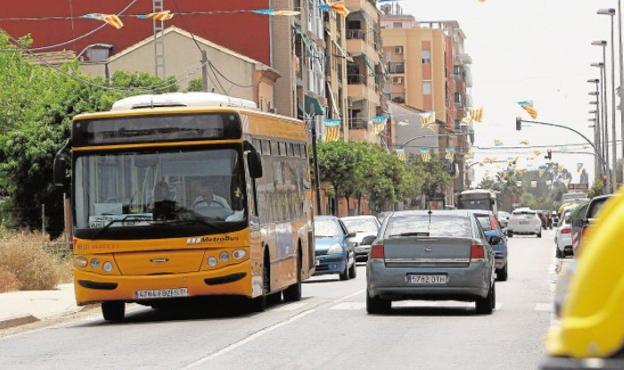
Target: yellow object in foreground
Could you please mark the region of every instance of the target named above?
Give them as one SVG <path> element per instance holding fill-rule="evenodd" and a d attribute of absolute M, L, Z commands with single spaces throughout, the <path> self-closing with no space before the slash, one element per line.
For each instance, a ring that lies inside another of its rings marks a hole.
<path fill-rule="evenodd" d="M 551 329 L 547 337 L 546 347 L 550 355 L 580 358 L 594 357 L 605 358 L 613 355 L 624 347 L 624 228 L 621 223 L 624 218 L 624 187 L 616 196 L 606 204 L 597 223 L 591 227 L 578 262 L 575 275 L 572 280 L 569 293 L 564 304 L 560 325 Z"/>

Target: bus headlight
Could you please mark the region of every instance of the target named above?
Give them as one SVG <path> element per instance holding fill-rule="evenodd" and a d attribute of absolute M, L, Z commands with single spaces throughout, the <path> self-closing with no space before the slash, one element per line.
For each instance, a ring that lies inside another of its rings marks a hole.
<path fill-rule="evenodd" d="M 210 267 L 216 267 L 218 262 L 216 257 L 213 256 L 208 258 L 207 262 Z"/>
<path fill-rule="evenodd" d="M 232 255 L 235 260 L 239 260 L 239 261 L 245 258 L 246 256 L 246 251 L 243 249 L 237 249 L 232 252 Z"/>
<path fill-rule="evenodd" d="M 226 251 L 222 252 L 221 252 L 219 257 L 221 261 L 227 263 L 229 260 L 229 253 Z"/>
<path fill-rule="evenodd" d="M 113 269 L 113 265 L 112 263 L 107 261 L 106 263 L 105 261 L 102 267 L 105 272 L 110 273 Z"/>
<path fill-rule="evenodd" d="M 87 258 L 82 256 L 79 256 L 75 258 L 74 262 L 76 267 L 83 268 L 85 268 L 88 264 L 88 260 Z"/>

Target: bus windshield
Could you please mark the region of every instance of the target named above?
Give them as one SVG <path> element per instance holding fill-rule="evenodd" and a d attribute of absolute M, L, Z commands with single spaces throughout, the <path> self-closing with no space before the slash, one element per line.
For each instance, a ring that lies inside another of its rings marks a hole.
<path fill-rule="evenodd" d="M 488 210 L 492 210 L 492 202 L 489 195 L 485 194 L 479 197 L 475 196 L 470 197 L 466 196 L 461 196 L 458 206 L 459 209 L 465 209 Z"/>
<path fill-rule="evenodd" d="M 77 229 L 109 229 L 115 227 L 148 227 L 159 224 L 218 224 L 239 223 L 245 220 L 244 180 L 241 162 L 241 152 L 237 149 L 220 147 L 216 149 L 190 150 L 156 150 L 108 153 L 92 153 L 78 156 L 75 163 L 75 223 Z"/>

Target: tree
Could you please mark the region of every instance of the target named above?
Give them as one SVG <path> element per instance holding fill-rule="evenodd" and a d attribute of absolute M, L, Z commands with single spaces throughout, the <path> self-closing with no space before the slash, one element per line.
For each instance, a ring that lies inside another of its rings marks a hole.
<path fill-rule="evenodd" d="M 9 216 L 9 222 L 16 227 L 38 228 L 41 224 L 41 205 L 45 204 L 47 229 L 54 237 L 63 231 L 62 191 L 52 185 L 51 177 L 54 155 L 69 137 L 71 121 L 74 116 L 84 112 L 109 110 L 113 102 L 121 98 L 149 91 L 157 92 L 176 91 L 177 87 L 173 78 L 164 81 L 156 77 L 143 73 L 131 73 L 115 72 L 108 84 L 103 80 L 79 74 L 77 63 L 71 63 L 60 67 L 59 71 L 46 67 L 33 64 L 29 58 L 24 56 L 18 48 L 10 43 L 6 35 L 0 33 L 0 49 L 6 50 L 0 53 L 0 150 L 0 191 L 4 197 L 2 207 Z"/>
<path fill-rule="evenodd" d="M 451 177 L 447 168 L 443 160 L 436 155 L 433 155 L 429 161 L 423 161 L 423 159 L 419 157 L 411 157 L 409 161 L 409 165 L 414 176 L 420 179 L 421 183 L 421 191 L 430 201 L 444 189 L 444 187 L 449 185 L 451 181 Z"/>
<path fill-rule="evenodd" d="M 358 191 L 358 187 L 362 185 L 362 152 L 355 147 L 353 143 L 339 141 L 326 143 L 318 143 L 317 149 L 318 151 L 319 175 L 321 181 L 327 181 L 332 185 L 336 199 L 336 204 L 338 209 L 338 197 L 343 197 L 348 198 L 353 195 Z"/>

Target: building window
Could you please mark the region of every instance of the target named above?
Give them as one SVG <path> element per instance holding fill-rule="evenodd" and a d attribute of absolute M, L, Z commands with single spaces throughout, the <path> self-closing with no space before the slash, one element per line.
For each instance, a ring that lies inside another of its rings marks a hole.
<path fill-rule="evenodd" d="M 397 29 L 401 29 L 402 27 L 402 22 L 393 22 L 393 27 L 391 28 Z"/>
<path fill-rule="evenodd" d="M 398 55 L 402 55 L 403 53 L 403 47 L 401 46 L 396 46 L 398 47 L 394 47 L 394 53 Z"/>
<path fill-rule="evenodd" d="M 432 89 L 433 89 L 432 85 L 432 81 L 423 81 L 423 95 L 430 96 L 428 95 L 432 95 Z"/>
<path fill-rule="evenodd" d="M 457 106 L 462 106 L 463 101 L 461 93 L 457 92 L 454 95 L 454 101 Z"/>
<path fill-rule="evenodd" d="M 431 51 L 428 49 L 423 49 L 422 52 L 422 64 L 431 64 Z"/>

